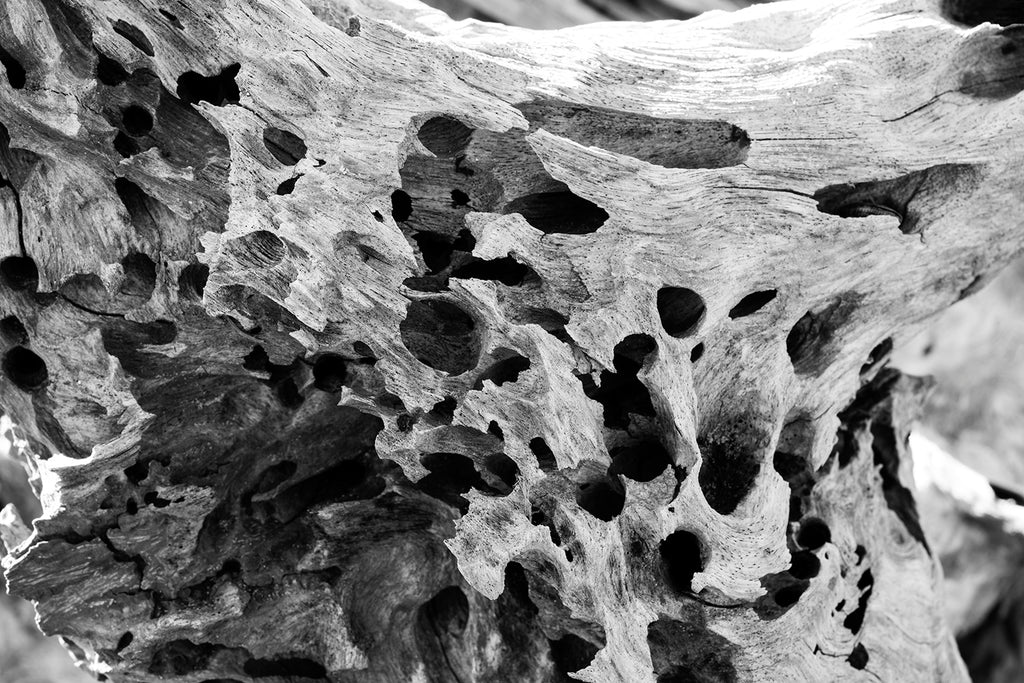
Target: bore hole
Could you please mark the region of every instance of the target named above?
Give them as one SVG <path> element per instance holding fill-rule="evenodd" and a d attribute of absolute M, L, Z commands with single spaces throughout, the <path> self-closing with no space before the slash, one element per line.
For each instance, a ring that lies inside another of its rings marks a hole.
<path fill-rule="evenodd" d="M 850 291 L 841 295 L 823 309 L 816 312 L 809 311 L 796 323 L 787 336 L 786 348 L 795 372 L 799 374 L 809 374 L 820 372 L 838 352 L 837 338 L 839 329 L 848 322 L 858 307 L 861 296 Z"/>
<path fill-rule="evenodd" d="M 579 506 L 598 519 L 605 521 L 610 521 L 619 515 L 623 508 L 625 500 L 625 491 L 617 477 L 607 476 L 577 485 L 576 500 Z"/>
<path fill-rule="evenodd" d="M 430 273 L 435 274 L 440 272 L 447 268 L 451 262 L 453 254 L 456 248 L 455 242 L 447 235 L 431 231 L 418 231 L 412 236 L 419 250 L 421 256 Z"/>
<path fill-rule="evenodd" d="M 209 267 L 205 264 L 198 263 L 194 264 L 190 264 L 183 269 L 178 279 L 179 295 L 184 298 L 193 299 L 202 299 L 203 295 L 209 276 Z"/>
<path fill-rule="evenodd" d="M 289 131 L 274 127 L 266 127 L 263 133 L 263 142 L 268 151 L 282 164 L 286 166 L 292 166 L 299 162 L 307 153 L 307 148 L 304 142 L 300 137 Z"/>
<path fill-rule="evenodd" d="M 635 481 L 646 482 L 653 480 L 667 468 L 671 460 L 668 452 L 661 443 L 653 439 L 649 439 L 611 449 L 612 463 L 609 470 L 612 474 L 621 474 Z"/>
<path fill-rule="evenodd" d="M 261 473 L 256 486 L 256 493 L 266 493 L 272 491 L 289 479 L 297 472 L 297 464 L 290 461 L 283 461 L 270 466 Z"/>
<path fill-rule="evenodd" d="M 356 340 L 352 344 L 353 351 L 360 357 L 364 359 L 372 359 L 376 361 L 373 350 L 369 345 L 364 342 Z"/>
<path fill-rule="evenodd" d="M 976 26 L 982 23 L 989 22 L 1005 26 L 1024 23 L 1024 8 L 1018 0 L 942 0 L 942 12 L 952 20 L 970 26 Z"/>
<path fill-rule="evenodd" d="M 719 120 L 666 119 L 592 106 L 582 106 L 557 100 L 538 99 L 518 107 L 530 121 L 532 129 L 541 128 L 555 135 L 568 138 L 586 147 L 592 146 L 668 168 L 717 168 L 740 164 L 746 160 L 750 142 L 749 134 L 733 124 Z M 694 16 L 679 9 L 676 13 L 658 11 L 662 18 L 682 19 Z M 641 5 L 632 1 L 631 6 L 635 9 Z"/>
<path fill-rule="evenodd" d="M 502 214 L 519 213 L 532 226 L 547 234 L 568 234 L 579 235 L 593 233 L 605 223 L 609 217 L 606 211 L 592 202 L 576 195 L 569 190 L 537 193 L 519 197 L 506 204 L 502 210 Z"/>
<path fill-rule="evenodd" d="M 416 359 L 429 367 L 454 375 L 458 375 L 475 368 L 478 362 L 481 344 L 474 319 L 458 305 L 444 300 L 435 299 L 411 301 L 407 309 L 407 315 L 400 325 L 400 332 L 403 343 Z"/>
<path fill-rule="evenodd" d="M 236 559 L 228 559 L 223 563 L 220 571 L 218 572 L 220 575 L 233 576 L 240 574 L 242 570 L 240 562 Z"/>
<path fill-rule="evenodd" d="M 508 286 L 519 286 L 528 281 L 539 282 L 539 277 L 533 269 L 511 257 L 502 257 L 502 258 L 486 260 L 474 258 L 450 272 L 452 278 L 471 279 L 477 279 L 497 281 Z"/>
<path fill-rule="evenodd" d="M 792 554 L 791 563 L 789 570 L 790 575 L 798 579 L 809 579 L 817 576 L 820 570 L 820 561 L 814 553 L 807 551 L 800 551 Z"/>
<path fill-rule="evenodd" d="M 323 665 L 311 659 L 294 657 L 271 659 L 249 659 L 243 666 L 244 673 L 254 678 L 281 677 L 291 681 L 296 678 L 317 679 L 326 680 L 327 671 Z"/>
<path fill-rule="evenodd" d="M 122 115 L 122 123 L 127 133 L 134 137 L 140 137 L 147 134 L 152 130 L 153 124 L 153 118 L 151 113 L 144 107 L 137 105 L 130 105 L 123 110 Z"/>
<path fill-rule="evenodd" d="M 126 476 L 129 482 L 135 485 L 138 485 L 148 477 L 149 465 L 149 460 L 137 462 L 124 470 Z"/>
<path fill-rule="evenodd" d="M 679 287 L 662 287 L 657 294 L 657 307 L 663 328 L 671 336 L 678 338 L 683 338 L 693 333 L 705 315 L 706 308 L 703 298 L 691 289 Z"/>
<path fill-rule="evenodd" d="M 421 143 L 431 152 L 437 156 L 443 158 L 454 157 L 463 151 L 469 143 L 473 130 L 456 119 L 448 116 L 438 116 L 427 120 L 421 127 L 417 135 Z"/>
<path fill-rule="evenodd" d="M 692 592 L 692 580 L 695 574 L 703 570 L 704 566 L 700 541 L 693 533 L 683 530 L 677 530 L 660 543 L 660 554 L 666 579 L 671 587 L 678 592 Z"/>
<path fill-rule="evenodd" d="M 152 44 L 142 31 L 136 27 L 120 19 L 113 23 L 113 30 L 127 40 L 134 46 L 148 56 L 154 57 L 154 50 Z"/>
<path fill-rule="evenodd" d="M 492 490 L 500 495 L 508 495 L 514 487 L 518 478 L 520 471 L 515 461 L 504 453 L 496 453 L 487 456 L 484 460 L 483 466 L 486 483 Z"/>
<path fill-rule="evenodd" d="M 246 264 L 255 267 L 271 267 L 281 262 L 287 254 L 287 250 L 283 241 L 275 234 L 266 230 L 258 230 L 244 236 L 238 240 L 239 245 L 246 249 Z"/>
<path fill-rule="evenodd" d="M 497 386 L 518 381 L 520 374 L 530 368 L 531 363 L 529 359 L 515 352 L 513 355 L 498 361 L 489 366 L 478 378 L 473 387 L 478 390 L 483 388 L 485 380 L 491 382 Z"/>
<path fill-rule="evenodd" d="M 600 377 L 600 387 L 597 386 L 590 375 L 577 375 L 583 384 L 586 395 L 602 404 L 604 408 L 604 421 L 606 426 L 618 429 L 628 430 L 634 416 L 655 417 L 655 411 L 647 388 L 638 376 L 649 354 L 655 351 L 657 346 L 653 338 L 644 334 L 633 334 L 626 337 L 614 347 L 613 362 L 615 372 L 602 371 Z"/>
<path fill-rule="evenodd" d="M 120 638 L 116 646 L 116 651 L 119 652 L 123 650 L 129 646 L 132 642 L 134 638 L 133 633 L 127 630 Z"/>
<path fill-rule="evenodd" d="M 435 416 L 442 421 L 450 424 L 454 417 L 454 412 L 457 407 L 457 400 L 453 397 L 449 396 L 433 405 L 430 414 Z"/>
<path fill-rule="evenodd" d="M 893 348 L 893 341 L 890 336 L 881 342 L 872 349 L 866 362 L 860 370 L 860 374 L 865 374 L 873 369 L 888 359 L 892 352 Z"/>
<path fill-rule="evenodd" d="M 805 591 L 807 587 L 807 583 L 794 583 L 782 587 L 774 594 L 773 598 L 777 605 L 781 607 L 788 607 L 796 603 Z"/>
<path fill-rule="evenodd" d="M 5 340 L 12 344 L 16 344 L 23 345 L 28 343 L 29 339 L 27 330 L 22 322 L 15 316 L 11 315 L 3 318 L 0 322 L 0 330 Z"/>
<path fill-rule="evenodd" d="M 174 341 L 177 336 L 177 328 L 175 322 L 168 320 L 156 320 L 146 324 L 144 332 L 148 343 L 154 345 L 161 345 L 168 344 Z"/>
<path fill-rule="evenodd" d="M 461 495 L 475 487 L 483 488 L 483 482 L 472 461 L 464 455 L 452 453 L 432 453 L 421 456 L 420 462 L 430 473 L 417 482 L 417 486 L 424 492 L 457 508 L 464 514 L 468 511 L 469 502 Z"/>
<path fill-rule="evenodd" d="M 732 661 L 739 658 L 739 647 L 705 626 L 705 619 L 689 617 L 684 621 L 663 616 L 648 625 L 647 639 L 657 683 L 736 683 L 740 678 Z"/>
<path fill-rule="evenodd" d="M 703 459 L 698 476 L 698 483 L 709 505 L 718 513 L 724 515 L 731 514 L 747 496 L 753 487 L 761 467 L 758 457 L 757 438 L 750 430 L 744 418 L 739 418 L 726 422 L 698 437 L 698 443 Z"/>
<path fill-rule="evenodd" d="M 38 270 L 32 258 L 19 256 L 10 256 L 0 261 L 0 275 L 11 289 L 18 291 L 30 289 L 34 291 L 38 284 Z"/>
<path fill-rule="evenodd" d="M 428 627 L 427 631 L 437 636 L 442 634 L 457 637 L 462 635 L 468 624 L 470 609 L 468 600 L 464 592 L 458 586 L 450 586 L 443 589 L 419 608 L 419 619 Z"/>
<path fill-rule="evenodd" d="M 122 131 L 118 131 L 115 136 L 113 142 L 113 147 L 118 154 L 124 158 L 129 158 L 140 151 L 140 147 L 138 143 Z"/>
<path fill-rule="evenodd" d="M 178 77 L 176 90 L 178 97 L 186 103 L 193 104 L 204 101 L 217 106 L 238 103 L 240 99 L 240 93 L 235 78 L 240 70 L 240 65 L 236 63 L 226 67 L 218 74 L 214 76 L 205 76 L 193 71 L 187 72 Z"/>
<path fill-rule="evenodd" d="M 340 355 L 332 353 L 324 353 L 318 357 L 313 366 L 314 386 L 318 389 L 328 392 L 337 392 L 341 390 L 347 375 L 347 367 L 345 359 Z"/>
<path fill-rule="evenodd" d="M 813 517 L 802 519 L 796 537 L 797 544 L 810 550 L 815 550 L 822 547 L 826 543 L 831 542 L 831 533 L 827 524 L 819 518 Z"/>
<path fill-rule="evenodd" d="M 304 397 L 298 387 L 293 377 L 286 377 L 279 382 L 276 387 L 276 395 L 283 406 L 292 409 L 296 409 L 300 407 L 304 401 Z"/>
<path fill-rule="evenodd" d="M 865 647 L 862 643 L 857 643 L 846 660 L 851 667 L 858 670 L 862 670 L 866 668 L 869 660 L 869 654 Z"/>
<path fill-rule="evenodd" d="M 0 62 L 4 67 L 6 71 L 6 75 L 9 85 L 15 89 L 23 89 L 26 83 L 26 72 L 22 64 L 12 55 L 0 45 Z"/>
<path fill-rule="evenodd" d="M 130 76 L 126 69 L 117 61 L 99 52 L 97 55 L 96 77 L 101 83 L 108 86 L 116 86 L 126 81 Z"/>
<path fill-rule="evenodd" d="M 580 671 L 590 665 L 600 648 L 590 642 L 570 633 L 557 640 L 550 640 L 551 657 L 558 671 L 565 673 Z"/>
<path fill-rule="evenodd" d="M 404 413 L 397 416 L 396 423 L 397 428 L 402 432 L 410 432 L 417 420 L 417 418 L 407 413 Z"/>
<path fill-rule="evenodd" d="M 3 364 L 3 370 L 8 379 L 23 391 L 30 392 L 40 388 L 45 384 L 48 378 L 48 371 L 45 363 L 37 354 L 22 346 L 15 346 L 8 350 L 4 357 Z"/>
<path fill-rule="evenodd" d="M 298 179 L 301 178 L 301 174 L 288 179 L 287 179 L 279 184 L 275 191 L 277 195 L 281 196 L 291 194 L 293 191 Z"/>
<path fill-rule="evenodd" d="M 158 239 L 160 228 L 156 219 L 164 205 L 150 197 L 139 185 L 124 177 L 117 177 L 114 181 L 114 188 L 125 209 L 131 224 L 139 234 L 145 238 Z M 138 148 L 134 140 L 125 136 L 136 151 Z"/>
<path fill-rule="evenodd" d="M 705 350 L 705 346 L 703 342 L 701 342 L 694 346 L 691 350 L 690 359 L 692 364 L 699 360 L 702 356 Z"/>
<path fill-rule="evenodd" d="M 858 598 L 857 607 L 844 618 L 843 625 L 852 633 L 857 634 L 863 625 L 864 620 L 866 616 L 866 612 L 873 589 L 873 574 L 869 568 L 862 575 L 858 581 L 857 586 L 862 591 Z"/>
<path fill-rule="evenodd" d="M 148 255 L 138 252 L 133 252 L 124 257 L 121 262 L 125 277 L 120 289 L 121 294 L 129 297 L 147 300 L 151 297 L 155 288 L 156 278 L 156 264 Z"/>
<path fill-rule="evenodd" d="M 176 15 L 165 9 L 161 8 L 159 10 L 160 14 L 164 16 L 174 27 L 180 30 L 185 28 Z"/>
<path fill-rule="evenodd" d="M 542 471 L 547 472 L 552 472 L 557 470 L 557 463 L 554 454 L 543 438 L 539 437 L 534 437 L 529 443 L 530 450 L 537 458 L 538 464 Z"/>
<path fill-rule="evenodd" d="M 412 213 L 412 201 L 410 196 L 404 191 L 399 189 L 394 191 L 391 196 L 392 210 L 393 219 L 397 222 L 404 222 L 408 220 Z"/>
<path fill-rule="evenodd" d="M 742 298 L 729 312 L 729 317 L 733 319 L 747 316 L 756 312 L 762 308 L 775 298 L 777 294 L 777 290 L 766 290 L 752 293 Z"/>
<path fill-rule="evenodd" d="M 163 508 L 168 506 L 172 501 L 160 497 L 158 493 L 154 491 L 149 491 L 143 497 L 143 502 L 148 505 L 158 508 Z"/>

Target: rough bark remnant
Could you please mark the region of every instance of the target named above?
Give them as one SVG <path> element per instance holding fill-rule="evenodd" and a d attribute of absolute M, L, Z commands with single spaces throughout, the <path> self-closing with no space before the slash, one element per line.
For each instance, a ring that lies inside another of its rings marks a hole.
<path fill-rule="evenodd" d="M 919 0 L 784 3 L 679 23 L 601 24 L 547 33 L 450 21 L 413 1 L 355 0 L 343 7 L 298 2 L 26 0 L 6 5 L 0 32 L 6 83 L 0 83 L 2 401 L 36 452 L 44 511 L 29 533 L 7 518 L 5 568 L 12 592 L 35 601 L 44 631 L 65 635 L 78 655 L 111 679 L 141 681 L 517 681 L 964 680 L 966 673 L 936 593 L 941 573 L 921 530 L 905 448 L 917 383 L 885 367 L 895 334 L 910 334 L 1021 250 L 1024 40 L 1012 11 Z"/>

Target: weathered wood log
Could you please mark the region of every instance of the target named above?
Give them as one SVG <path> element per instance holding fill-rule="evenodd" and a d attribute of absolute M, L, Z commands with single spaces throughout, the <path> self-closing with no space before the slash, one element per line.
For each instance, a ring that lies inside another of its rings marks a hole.
<path fill-rule="evenodd" d="M 907 0 L 783 3 L 676 23 L 592 25 L 548 33 L 452 21 L 410 0 L 315 2 L 26 0 L 8 4 L 0 26 L 2 153 L 2 401 L 37 453 L 43 509 L 29 534 L 7 524 L 9 589 L 36 602 L 42 629 L 63 635 L 95 671 L 115 680 L 543 681 L 962 680 L 967 677 L 936 591 L 942 576 L 919 523 L 905 443 L 920 384 L 885 367 L 891 346 L 972 290 L 1021 250 L 1024 39 L 1010 6 Z"/>

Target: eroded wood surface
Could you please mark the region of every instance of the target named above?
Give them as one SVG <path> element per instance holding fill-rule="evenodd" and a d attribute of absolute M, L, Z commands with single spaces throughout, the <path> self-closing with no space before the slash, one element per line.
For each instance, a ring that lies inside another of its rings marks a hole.
<path fill-rule="evenodd" d="M 8 3 L 0 34 L 8 82 L 0 85 L 3 150 L 3 403 L 38 453 L 44 515 L 5 561 L 12 593 L 37 601 L 43 630 L 67 636 L 100 673 L 125 680 L 554 680 L 569 675 L 585 681 L 762 680 L 964 680 L 964 670 L 936 594 L 941 575 L 918 522 L 905 446 L 918 383 L 884 367 L 895 334 L 910 334 L 1020 252 L 1023 35 L 938 3 L 913 0 L 773 4 L 681 23 L 599 24 L 548 33 L 453 21 L 410 1 L 359 0 L 342 7 L 286 2 L 26 2 Z"/>

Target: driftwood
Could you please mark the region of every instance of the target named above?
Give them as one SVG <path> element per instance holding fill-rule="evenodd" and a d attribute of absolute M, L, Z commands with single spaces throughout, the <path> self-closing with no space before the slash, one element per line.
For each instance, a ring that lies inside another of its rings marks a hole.
<path fill-rule="evenodd" d="M 123 681 L 631 681 L 963 680 L 967 677 L 939 596 L 941 573 L 918 518 L 906 440 L 923 384 L 886 367 L 890 351 L 940 311 L 976 290 L 1021 250 L 1024 33 L 994 24 L 1022 19 L 1012 5 L 906 0 L 783 3 L 656 24 L 599 24 L 547 33 L 451 20 L 411 0 L 315 2 L 24 0 L 7 4 L 0 31 L 2 150 L 2 405 L 30 442 L 43 510 L 29 529 L 10 506 L 2 515 L 10 592 L 36 602 L 42 630 L 61 635 L 90 670 Z"/>

